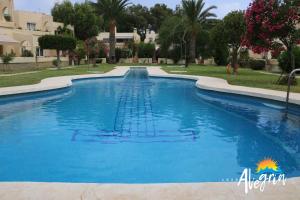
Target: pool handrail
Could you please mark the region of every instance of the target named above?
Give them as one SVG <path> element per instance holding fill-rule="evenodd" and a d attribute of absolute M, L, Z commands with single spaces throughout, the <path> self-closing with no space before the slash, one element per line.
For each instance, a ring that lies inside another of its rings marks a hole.
<path fill-rule="evenodd" d="M 297 73 L 298 72 L 300 72 L 300 68 L 296 68 L 298 69 L 294 69 L 289 75 L 288 80 L 288 86 L 286 100 L 286 111 L 288 114 L 289 104 L 290 93 L 291 87 L 291 82 L 293 75 Z"/>

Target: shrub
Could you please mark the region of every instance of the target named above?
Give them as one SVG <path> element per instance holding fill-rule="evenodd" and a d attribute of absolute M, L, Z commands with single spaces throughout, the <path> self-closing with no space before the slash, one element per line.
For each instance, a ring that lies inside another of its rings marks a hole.
<path fill-rule="evenodd" d="M 13 62 L 13 60 L 15 56 L 15 54 L 13 53 L 9 53 L 11 54 L 5 53 L 7 54 L 3 54 L 1 57 L 1 59 L 3 63 L 4 67 L 4 72 L 8 66 L 8 65 L 12 60 Z"/>
<path fill-rule="evenodd" d="M 248 49 L 243 49 L 240 51 L 239 60 L 239 64 L 241 67 L 245 67 L 244 68 L 249 66 L 249 60 L 250 56 L 249 58 L 249 53 Z"/>
<path fill-rule="evenodd" d="M 169 50 L 168 54 L 168 58 L 172 59 L 175 64 L 179 63 L 177 62 L 180 61 L 181 57 L 181 50 L 180 46 L 175 46 L 173 49 Z"/>
<path fill-rule="evenodd" d="M 262 59 L 251 59 L 249 62 L 250 68 L 254 70 L 261 70 L 265 69 L 266 65 L 266 61 Z"/>
<path fill-rule="evenodd" d="M 28 50 L 24 50 L 22 53 L 22 57 L 33 57 L 34 56 L 32 52 Z"/>
<path fill-rule="evenodd" d="M 87 54 L 87 52 L 85 48 L 84 43 L 83 41 L 78 40 L 77 42 L 76 49 L 74 51 L 75 55 L 77 59 L 77 64 L 80 65 L 81 60 L 85 58 Z"/>
<path fill-rule="evenodd" d="M 122 51 L 120 48 L 116 48 L 115 50 L 116 62 L 120 62 L 119 61 L 121 57 Z"/>
<path fill-rule="evenodd" d="M 5 54 L 1 56 L 1 61 L 2 59 L 3 64 L 9 64 L 13 59 L 14 55 L 12 54 L 6 54 L 8 53 Z"/>
<path fill-rule="evenodd" d="M 99 50 L 99 54 L 98 57 L 101 58 L 106 58 L 107 56 L 105 52 L 105 50 L 102 46 Z"/>
<path fill-rule="evenodd" d="M 132 51 L 129 49 L 122 49 L 121 52 L 121 58 L 127 58 L 132 57 Z"/>
<path fill-rule="evenodd" d="M 215 49 L 214 55 L 214 59 L 215 63 L 219 66 L 223 65 L 227 65 L 228 61 L 229 53 L 229 51 L 227 47 L 219 48 L 219 47 Z"/>
<path fill-rule="evenodd" d="M 102 64 L 103 62 L 102 58 L 97 58 L 96 60 L 96 64 Z"/>
<path fill-rule="evenodd" d="M 61 61 L 56 59 L 52 61 L 53 66 L 58 67 L 61 63 Z"/>
<path fill-rule="evenodd" d="M 138 46 L 138 57 L 141 58 L 152 58 L 155 52 L 155 45 L 151 43 L 147 43 L 147 44 L 142 42 L 142 44 L 141 42 Z"/>
<path fill-rule="evenodd" d="M 138 44 L 137 44 L 132 41 L 131 40 L 128 44 L 128 49 L 132 52 L 132 56 L 135 56 L 138 48 Z"/>
<path fill-rule="evenodd" d="M 279 66 L 283 72 L 288 73 L 290 73 L 292 70 L 292 68 L 290 60 L 287 52 L 286 51 L 281 53 L 278 59 L 279 65 Z M 297 47 L 293 49 L 293 51 L 295 59 L 295 66 L 296 68 L 300 68 L 300 47 Z"/>

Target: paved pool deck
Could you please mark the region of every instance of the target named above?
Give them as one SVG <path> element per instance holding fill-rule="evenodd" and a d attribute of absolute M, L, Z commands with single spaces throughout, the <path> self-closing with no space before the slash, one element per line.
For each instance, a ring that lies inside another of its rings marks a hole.
<path fill-rule="evenodd" d="M 286 185 L 267 185 L 264 192 L 257 190 L 252 190 L 246 195 L 244 191 L 244 185 L 238 187 L 237 183 L 233 182 L 182 184 L 102 184 L 83 184 L 61 183 L 38 183 L 22 182 L 0 183 L 0 200 L 81 200 L 199 200 L 203 199 L 222 200 L 238 200 L 242 199 L 249 200 L 300 200 L 300 178 L 288 179 Z M 161 77 L 168 77 L 192 79 L 196 81 L 196 86 L 203 89 L 252 96 L 276 100 L 281 101 L 285 101 L 285 92 L 229 85 L 224 79 L 196 76 L 169 74 L 157 67 L 147 67 L 150 76 Z M 0 96 L 51 90 L 68 87 L 72 86 L 72 80 L 92 78 L 115 77 L 125 76 L 130 67 L 118 67 L 113 70 L 104 74 L 97 74 L 69 76 L 49 78 L 42 80 L 39 84 L 23 86 L 0 88 Z M 300 105 L 300 93 L 291 93 L 291 102 Z"/>
<path fill-rule="evenodd" d="M 264 192 L 257 190 L 252 190 L 247 194 L 245 194 L 244 185 L 239 186 L 238 188 L 237 183 L 206 183 L 184 184 L 140 184 L 136 185 L 122 184 L 79 184 L 57 183 L 0 183 L 0 199 L 3 200 L 300 200 L 300 179 L 291 179 L 287 181 L 286 186 L 279 185 L 275 186 L 271 185 L 266 185 Z"/>

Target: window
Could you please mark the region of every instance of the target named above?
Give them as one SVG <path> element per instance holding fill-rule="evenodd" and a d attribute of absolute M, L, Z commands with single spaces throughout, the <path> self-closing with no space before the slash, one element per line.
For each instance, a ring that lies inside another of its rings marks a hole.
<path fill-rule="evenodd" d="M 27 29 L 33 31 L 37 30 L 36 29 L 36 23 L 27 23 Z"/>
<path fill-rule="evenodd" d="M 26 50 L 26 47 L 22 47 L 21 50 L 22 56 Z"/>
<path fill-rule="evenodd" d="M 43 48 L 42 50 L 40 47 L 36 47 L 36 56 L 41 56 L 39 57 L 44 56 Z"/>
<path fill-rule="evenodd" d="M 11 21 L 11 17 L 9 13 L 9 10 L 6 6 L 3 10 L 3 16 L 6 21 Z"/>
<path fill-rule="evenodd" d="M 4 16 L 9 15 L 9 11 L 7 7 L 6 6 L 3 10 L 3 14 Z"/>

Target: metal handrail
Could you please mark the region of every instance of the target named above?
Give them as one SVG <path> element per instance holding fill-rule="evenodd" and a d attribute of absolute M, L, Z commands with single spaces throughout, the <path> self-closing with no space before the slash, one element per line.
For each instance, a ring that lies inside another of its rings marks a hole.
<path fill-rule="evenodd" d="M 300 72 L 300 69 L 296 69 L 294 70 L 289 74 L 288 81 L 287 98 L 286 96 L 286 112 L 288 112 L 289 104 L 290 92 L 291 86 L 291 82 L 292 78 L 295 73 Z"/>

